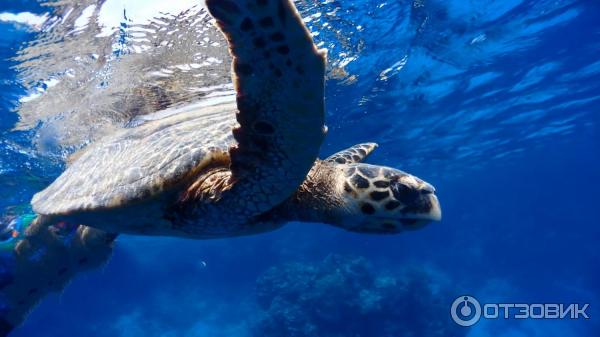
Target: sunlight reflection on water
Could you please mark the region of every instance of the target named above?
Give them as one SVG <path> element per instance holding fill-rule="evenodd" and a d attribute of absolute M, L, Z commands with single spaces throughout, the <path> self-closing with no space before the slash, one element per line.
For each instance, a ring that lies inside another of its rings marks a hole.
<path fill-rule="evenodd" d="M 517 156 L 551 138 L 566 138 L 596 126 L 588 117 L 599 100 L 597 95 L 600 64 L 593 55 L 598 45 L 584 44 L 577 53 L 564 53 L 568 45 L 549 48 L 554 36 L 577 18 L 585 24 L 584 7 L 573 1 L 504 2 L 450 3 L 441 1 L 353 2 L 302 0 L 296 2 L 318 45 L 328 49 L 327 98 L 329 133 L 323 152 L 328 153 L 357 142 L 375 141 L 381 144 L 373 159 L 388 165 L 430 171 L 429 176 L 484 167 L 489 160 Z M 32 172 L 44 182 L 59 174 L 66 156 L 100 137 L 162 115 L 155 112 L 231 93 L 228 53 L 225 42 L 198 1 L 66 0 L 45 3 L 46 14 L 34 16 L 16 13 L 0 13 L 0 21 L 17 22 L 39 32 L 35 39 L 24 45 L 14 59 L 20 83 L 27 92 L 16 108 L 19 118 L 14 132 L 4 133 L 2 151 L 8 153 L 0 166 L 0 180 L 5 179 L 6 172 L 20 172 L 23 153 L 33 164 Z"/>

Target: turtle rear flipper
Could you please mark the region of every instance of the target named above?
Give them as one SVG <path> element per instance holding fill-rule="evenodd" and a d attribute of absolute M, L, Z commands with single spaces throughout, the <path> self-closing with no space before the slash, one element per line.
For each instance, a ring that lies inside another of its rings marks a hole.
<path fill-rule="evenodd" d="M 206 5 L 228 41 L 232 58 L 233 80 L 237 93 L 238 120 L 240 127 L 232 131 L 238 145 L 230 151 L 233 188 L 223 196 L 221 204 L 226 206 L 229 211 L 235 211 L 242 219 L 262 213 L 279 204 L 295 192 L 304 179 L 317 158 L 324 135 L 324 79 L 326 58 L 324 50 L 318 50 L 292 2 L 288 0 L 207 0 Z"/>
<path fill-rule="evenodd" d="M 0 261 L 0 336 L 6 336 L 23 321 L 31 309 L 48 293 L 62 290 L 65 286 L 77 273 L 99 267 L 107 261 L 111 253 L 113 242 L 116 236 L 90 227 L 63 223 L 56 223 L 49 226 L 42 218 L 38 218 L 26 228 L 24 233 L 14 232 L 14 240 L 3 242 Z"/>

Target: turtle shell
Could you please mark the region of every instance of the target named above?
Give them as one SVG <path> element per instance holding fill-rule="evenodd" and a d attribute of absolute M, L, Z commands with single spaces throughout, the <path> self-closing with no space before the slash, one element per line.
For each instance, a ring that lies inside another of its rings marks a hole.
<path fill-rule="evenodd" d="M 194 107 L 162 112 L 167 117 L 151 121 L 136 127 L 122 130 L 88 146 L 80 156 L 50 185 L 44 190 L 33 196 L 32 203 L 33 209 L 36 213 L 44 215 L 67 215 L 78 212 L 126 207 L 133 202 L 142 201 L 169 191 L 214 161 L 227 155 L 229 147 L 235 143 L 231 130 L 236 125 L 235 115 L 236 107 L 234 103 L 222 103 L 217 105 Z"/>

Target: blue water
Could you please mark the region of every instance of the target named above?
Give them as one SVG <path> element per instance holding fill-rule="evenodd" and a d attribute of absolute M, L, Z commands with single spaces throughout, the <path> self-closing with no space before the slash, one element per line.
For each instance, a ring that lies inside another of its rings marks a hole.
<path fill-rule="evenodd" d="M 333 78 L 326 81 L 329 134 L 321 152 L 326 155 L 358 142 L 375 141 L 381 145 L 368 162 L 398 167 L 434 183 L 444 211 L 444 220 L 418 231 L 392 236 L 358 235 L 320 224 L 292 223 L 275 232 L 252 237 L 207 241 L 119 236 L 113 257 L 105 268 L 78 276 L 62 293 L 46 297 L 13 336 L 298 336 L 511 336 L 598 336 L 600 332 L 600 249 L 600 211 L 598 195 L 600 166 L 600 6 L 594 1 L 453 1 L 398 2 L 367 1 L 343 2 L 339 16 L 364 28 L 359 55 L 346 69 L 358 79 L 349 85 Z M 21 25 L 0 21 L 0 210 L 23 203 L 60 173 L 60 165 L 31 151 L 32 131 L 12 131 L 20 98 L 27 93 L 18 83 L 13 57 L 36 33 Z M 589 303 L 589 319 L 535 320 L 483 320 L 469 329 L 456 326 L 450 318 L 450 303 L 460 295 L 470 294 L 484 303 Z M 35 0 L 0 3 L 0 12 L 46 12 Z M 316 38 L 327 43 L 330 36 L 324 33 Z"/>

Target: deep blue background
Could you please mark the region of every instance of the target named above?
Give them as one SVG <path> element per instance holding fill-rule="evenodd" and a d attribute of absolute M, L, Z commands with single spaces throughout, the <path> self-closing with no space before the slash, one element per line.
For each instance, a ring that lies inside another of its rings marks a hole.
<path fill-rule="evenodd" d="M 400 270 L 407 265 L 422 267 L 449 281 L 456 289 L 456 296 L 467 292 L 483 302 L 565 302 L 590 303 L 590 320 L 534 321 L 486 321 L 469 330 L 469 336 L 596 336 L 600 330 L 599 294 L 600 238 L 600 206 L 598 196 L 600 164 L 600 133 L 598 129 L 600 99 L 556 110 L 552 113 L 578 117 L 571 132 L 526 140 L 521 134 L 538 130 L 557 121 L 554 115 L 520 122 L 500 128 L 507 115 L 493 115 L 470 124 L 465 121 L 475 112 L 517 97 L 534 99 L 545 93 L 555 97 L 525 106 L 507 107 L 505 114 L 517 115 L 527 110 L 552 110 L 561 99 L 570 100 L 600 96 L 598 73 L 566 83 L 561 90 L 555 92 L 557 78 L 599 60 L 600 14 L 598 4 L 581 2 L 572 6 L 580 10 L 577 18 L 558 28 L 534 35 L 540 41 L 521 50 L 509 47 L 492 60 L 473 62 L 460 81 L 449 87 L 419 87 L 419 82 L 402 80 L 421 68 L 414 65 L 384 83 L 375 80 L 380 71 L 376 62 L 391 65 L 398 55 L 378 55 L 402 51 L 410 46 L 392 46 L 375 37 L 367 43 L 367 53 L 349 69 L 361 75 L 359 85 L 348 87 L 328 83 L 328 98 L 330 134 L 323 150 L 324 155 L 360 141 L 377 141 L 382 146 L 368 161 L 401 167 L 435 184 L 444 210 L 444 220 L 420 231 L 385 237 L 349 233 L 322 225 L 293 223 L 276 232 L 254 237 L 199 242 L 187 240 L 120 237 L 114 258 L 104 269 L 78 277 L 62 294 L 49 296 L 31 315 L 14 336 L 222 336 L 245 335 L 254 312 L 255 281 L 271 266 L 290 261 L 318 262 L 332 253 L 364 256 L 381 270 Z M 17 118 L 12 110 L 23 92 L 16 84 L 10 60 L 21 44 L 34 36 L 22 28 L 0 22 L 0 132 L 6 132 L 3 138 L 26 143 L 27 134 L 7 134 Z M 498 88 L 513 86 L 541 60 L 545 62 L 560 61 L 562 66 L 536 84 L 536 92 L 517 95 L 507 91 L 486 99 L 484 95 Z M 6 176 L 14 174 L 14 184 L 31 183 L 34 191 L 38 180 L 23 180 L 22 170 L 3 172 L 0 165 L 0 174 L 6 175 L 0 193 L 3 206 L 26 200 L 26 196 L 14 194 Z M 0 12 L 43 11 L 35 2 L 23 1 L 0 5 Z M 470 76 L 490 72 L 502 74 L 472 90 L 468 90 Z M 406 132 L 418 125 L 428 130 L 403 143 L 389 135 Z M 439 48 L 440 36 L 418 35 L 411 43 Z M 461 110 L 465 113 L 448 122 L 419 124 L 430 119 L 433 109 L 437 115 L 451 115 Z M 478 152 L 478 139 L 487 131 L 493 131 L 495 144 Z M 491 36 L 501 33 L 506 22 L 499 19 L 482 28 Z M 369 92 L 387 92 L 356 109 L 358 99 Z M 2 162 L 22 160 L 19 154 L 2 149 Z M 411 149 L 423 145 L 422 161 L 410 161 Z M 45 165 L 35 162 L 22 168 L 35 176 Z M 520 150 L 497 157 L 503 138 L 510 141 L 508 150 Z M 509 13 L 509 18 L 531 7 L 534 2 L 524 2 Z M 477 153 L 467 158 L 453 155 L 469 146 Z M 427 99 L 438 90 L 452 92 L 440 100 Z M 451 142 L 448 134 L 458 134 L 462 141 Z M 412 99 L 400 102 L 400 98 L 409 91 Z M 371 26 L 385 30 L 385 23 Z M 447 320 L 450 314 L 431 320 Z M 397 324 L 412 324 L 410 319 Z M 423 69 L 436 72 L 424 64 Z M 464 59 L 475 56 L 465 53 Z"/>

